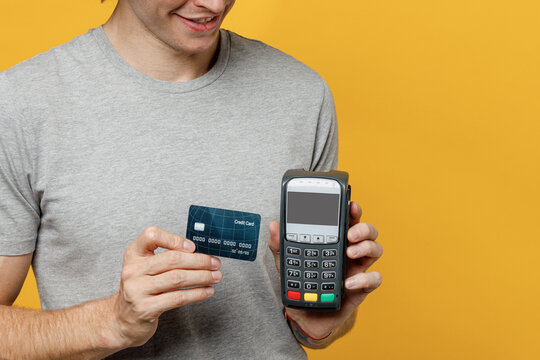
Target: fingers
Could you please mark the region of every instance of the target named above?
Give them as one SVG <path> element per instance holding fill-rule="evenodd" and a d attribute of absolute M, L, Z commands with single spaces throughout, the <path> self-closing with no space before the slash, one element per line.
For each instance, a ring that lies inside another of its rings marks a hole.
<path fill-rule="evenodd" d="M 280 268 L 280 223 L 276 221 L 272 221 L 269 226 L 270 235 L 269 242 L 269 247 L 271 250 L 274 257 L 276 267 L 279 274 Z"/>
<path fill-rule="evenodd" d="M 168 250 L 147 258 L 145 259 L 146 263 L 146 267 L 143 273 L 149 275 L 156 275 L 170 270 L 177 269 L 206 270 L 215 270 L 219 269 L 221 265 L 221 261 L 216 257 L 204 254 L 196 253 L 187 253 L 175 250 Z"/>
<path fill-rule="evenodd" d="M 352 259 L 358 259 L 364 257 L 368 257 L 377 259 L 381 257 L 383 253 L 382 245 L 374 241 L 367 240 L 359 243 L 354 244 L 350 245 L 347 249 L 347 256 Z"/>
<path fill-rule="evenodd" d="M 371 272 L 367 273 L 358 273 L 354 275 L 347 278 L 345 284 L 346 289 L 351 290 L 359 291 L 360 290 L 365 293 L 368 293 L 374 290 L 380 286 L 382 282 L 382 276 L 377 272 Z"/>
<path fill-rule="evenodd" d="M 153 276 L 147 276 L 143 279 L 143 283 L 142 287 L 151 295 L 159 294 L 164 292 L 187 287 L 209 285 L 213 285 L 219 283 L 222 279 L 222 275 L 220 271 L 196 270 L 173 270 Z"/>
<path fill-rule="evenodd" d="M 177 290 L 146 298 L 137 310 L 137 317 L 144 320 L 152 320 L 164 312 L 175 308 L 193 303 L 202 301 L 214 295 L 214 288 L 210 286 L 206 287 L 200 287 L 188 289 Z"/>
<path fill-rule="evenodd" d="M 269 246 L 273 253 L 279 255 L 280 247 L 280 241 L 279 237 L 280 229 L 280 223 L 276 221 L 272 221 L 269 225 L 270 236 L 269 241 Z"/>
<path fill-rule="evenodd" d="M 132 243 L 130 245 L 128 249 L 129 250 L 128 254 L 143 255 L 154 255 L 154 251 L 159 247 L 172 250 L 177 250 L 187 252 L 193 252 L 195 249 L 195 244 L 189 240 L 160 228 L 156 226 L 151 226 L 144 229 L 137 239 Z"/>
<path fill-rule="evenodd" d="M 366 240 L 359 243 L 354 244 L 350 245 L 347 249 L 347 257 L 355 261 L 350 261 L 347 265 L 348 271 L 353 273 L 360 272 L 364 272 L 370 268 L 383 254 L 383 249 L 381 245 L 374 241 Z"/>
<path fill-rule="evenodd" d="M 359 242 L 365 240 L 376 240 L 378 236 L 378 231 L 373 225 L 366 223 L 358 223 L 353 226 L 349 228 L 347 236 L 349 241 L 354 243 Z"/>
<path fill-rule="evenodd" d="M 362 210 L 360 206 L 356 203 L 352 201 L 350 203 L 349 222 L 349 227 L 353 226 L 359 222 L 362 215 Z"/>
<path fill-rule="evenodd" d="M 359 272 L 364 272 L 383 255 L 383 249 L 381 245 L 375 241 L 378 236 L 378 230 L 372 225 L 368 223 L 361 223 L 359 222 L 349 228 L 348 235 L 349 245 L 347 249 L 347 257 L 350 259 L 355 259 L 357 260 L 348 264 L 348 268 L 353 269 Z"/>
<path fill-rule="evenodd" d="M 147 228 L 129 245 L 124 254 L 120 286 L 118 294 L 115 298 L 115 310 L 117 315 L 121 337 L 127 339 L 129 343 L 138 346 L 143 344 L 155 333 L 158 317 L 164 312 L 177 307 L 204 300 L 213 295 L 214 291 L 213 285 L 221 281 L 223 275 L 218 270 L 221 264 L 220 260 L 212 256 L 194 253 L 195 244 L 182 237 L 154 226 Z M 154 252 L 159 247 L 169 250 L 156 254 Z"/>
<path fill-rule="evenodd" d="M 364 257 L 363 258 L 352 260 L 354 261 L 348 261 L 347 266 L 347 274 L 350 275 L 355 274 L 361 272 L 366 272 L 378 259 L 379 258 Z"/>
<path fill-rule="evenodd" d="M 175 303 L 180 306 L 205 299 L 214 294 L 214 289 L 210 286 L 210 290 L 203 292 L 188 287 L 194 287 L 207 289 L 210 285 L 218 284 L 222 279 L 222 273 L 217 270 L 221 264 L 218 259 L 205 254 L 185 253 L 175 250 L 171 250 L 132 261 L 124 264 L 122 268 L 120 290 L 120 302 L 121 314 L 131 325 L 139 320 L 145 320 L 149 321 L 156 318 L 162 313 L 173 308 Z M 156 301 L 159 297 L 170 291 L 176 293 L 176 298 L 166 297 L 164 302 Z M 146 275 L 146 270 L 152 270 L 156 275 Z M 159 304 L 165 304 L 165 309 Z"/>

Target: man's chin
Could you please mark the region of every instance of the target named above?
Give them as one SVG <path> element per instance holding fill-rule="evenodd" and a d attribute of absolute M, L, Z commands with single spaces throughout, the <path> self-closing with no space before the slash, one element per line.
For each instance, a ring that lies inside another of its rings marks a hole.
<path fill-rule="evenodd" d="M 179 39 L 173 43 L 171 47 L 177 51 L 185 54 L 194 55 L 205 53 L 213 50 L 216 48 L 215 45 L 219 38 L 219 34 L 217 33 L 207 37 L 196 39 L 191 39 L 187 41 Z"/>

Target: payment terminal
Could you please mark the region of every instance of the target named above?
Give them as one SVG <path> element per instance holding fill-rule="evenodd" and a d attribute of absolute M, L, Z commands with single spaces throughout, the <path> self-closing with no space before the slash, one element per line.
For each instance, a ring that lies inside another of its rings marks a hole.
<path fill-rule="evenodd" d="M 346 268 L 346 258 L 347 238 L 351 189 L 348 183 L 348 173 L 342 171 L 314 172 L 297 169 L 288 171 L 283 175 L 281 197 L 280 250 L 281 288 L 283 304 L 288 307 L 309 310 L 339 310 L 344 292 L 344 280 Z"/>

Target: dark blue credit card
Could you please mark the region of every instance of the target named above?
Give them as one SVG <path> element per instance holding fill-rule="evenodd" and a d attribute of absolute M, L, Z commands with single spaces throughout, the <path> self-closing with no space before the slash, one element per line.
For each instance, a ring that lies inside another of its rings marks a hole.
<path fill-rule="evenodd" d="M 252 261 L 256 259 L 261 217 L 259 214 L 201 206 L 191 205 L 189 211 L 187 224 L 186 237 L 191 240 L 196 244 L 196 252 L 225 257 L 243 260 Z"/>

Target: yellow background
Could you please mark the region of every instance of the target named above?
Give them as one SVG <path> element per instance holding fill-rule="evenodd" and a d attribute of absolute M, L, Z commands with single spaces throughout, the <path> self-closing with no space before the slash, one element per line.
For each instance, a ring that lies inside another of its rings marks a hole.
<path fill-rule="evenodd" d="M 381 288 L 369 296 L 359 310 L 355 330 L 324 351 L 308 351 L 311 359 L 324 359 L 347 355 L 360 359 L 540 359 L 540 238 L 540 189 L 540 3 L 536 0 L 444 0 L 327 1 L 317 0 L 238 0 L 226 23 L 226 28 L 264 41 L 287 52 L 314 68 L 326 79 L 334 93 L 340 125 L 340 168 L 350 171 L 354 198 L 364 207 L 365 219 L 379 227 L 385 254 L 375 268 L 385 277 Z M 0 1 L 0 71 L 105 22 L 113 7 L 113 0 L 101 5 L 98 0 Z M 37 308 L 39 304 L 34 278 L 29 276 L 16 305 Z"/>

